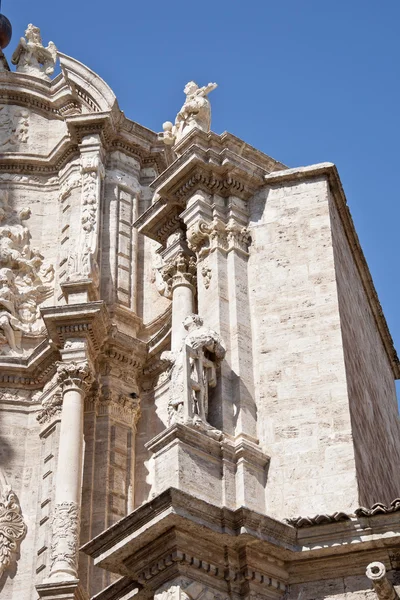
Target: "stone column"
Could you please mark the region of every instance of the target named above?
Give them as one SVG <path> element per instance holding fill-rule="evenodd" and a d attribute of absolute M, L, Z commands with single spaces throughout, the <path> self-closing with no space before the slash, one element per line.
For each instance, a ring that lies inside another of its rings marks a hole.
<path fill-rule="evenodd" d="M 172 352 L 176 352 L 180 349 L 182 341 L 186 336 L 186 330 L 184 329 L 183 322 L 188 315 L 194 312 L 194 308 L 196 273 L 196 260 L 194 254 L 190 252 L 180 234 L 177 241 L 167 244 L 167 248 L 161 255 L 165 263 L 161 273 L 165 283 L 165 290 L 164 294 L 168 297 L 172 298 L 172 331 L 171 348 Z"/>
<path fill-rule="evenodd" d="M 87 360 L 82 362 L 60 363 L 58 367 L 58 375 L 63 397 L 60 437 L 55 496 L 55 503 L 52 526 L 51 563 L 50 580 L 66 580 L 77 579 L 77 566 L 79 543 L 80 515 L 83 457 L 83 411 L 85 391 L 92 379 L 91 373 Z"/>

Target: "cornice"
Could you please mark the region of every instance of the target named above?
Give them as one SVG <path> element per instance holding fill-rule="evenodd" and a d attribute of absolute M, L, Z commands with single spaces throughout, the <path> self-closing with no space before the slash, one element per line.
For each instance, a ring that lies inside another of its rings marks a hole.
<path fill-rule="evenodd" d="M 218 556 L 222 549 L 231 549 L 238 552 L 250 553 L 250 572 L 255 568 L 251 566 L 251 551 L 255 550 L 258 556 L 264 556 L 275 561 L 279 568 L 290 573 L 288 584 L 300 577 L 304 580 L 313 579 L 316 563 L 327 571 L 336 567 L 344 575 L 362 573 L 371 556 L 379 559 L 398 548 L 400 537 L 400 525 L 397 514 L 388 513 L 358 518 L 354 515 L 349 521 L 336 521 L 303 529 L 299 529 L 243 507 L 235 510 L 213 506 L 182 491 L 170 488 L 117 523 L 83 546 L 82 550 L 94 559 L 96 565 L 128 577 L 136 578 L 146 584 L 153 576 L 157 579 L 159 570 L 146 571 L 146 559 L 149 566 L 159 564 L 168 568 L 175 562 L 186 562 L 187 550 L 185 539 L 189 531 L 190 539 L 196 539 L 196 549 L 199 553 L 199 560 L 189 560 L 190 567 L 201 565 L 201 547 L 216 547 Z M 176 560 L 163 562 L 163 552 L 168 554 L 167 543 L 170 536 L 175 537 Z M 153 552 L 152 548 L 158 549 L 157 558 Z"/>
<path fill-rule="evenodd" d="M 8 387 L 30 389 L 40 389 L 51 377 L 55 373 L 56 367 L 56 361 L 60 359 L 60 354 L 53 344 L 48 340 L 44 340 L 38 346 L 28 357 L 0 357 L 0 388 Z"/>
<path fill-rule="evenodd" d="M 99 352 L 107 336 L 107 331 L 110 325 L 108 314 L 104 302 L 99 301 L 81 304 L 77 304 L 55 307 L 47 307 L 41 308 L 41 315 L 45 323 L 50 338 L 53 344 L 58 348 L 63 348 L 66 341 L 73 338 L 85 338 L 95 356 Z"/>
<path fill-rule="evenodd" d="M 272 169 L 285 168 L 282 164 L 256 150 L 229 133 L 220 135 L 195 130 L 179 143 L 176 150 L 177 157 L 150 186 L 154 190 L 156 200 L 149 208 L 134 224 L 140 232 L 164 245 L 168 236 L 176 229 L 179 222 L 179 215 L 185 210 L 188 199 L 198 190 L 211 195 L 215 194 L 224 197 L 234 196 L 247 202 L 265 183 L 264 178 Z"/>
<path fill-rule="evenodd" d="M 322 177 L 327 179 L 351 250 L 379 332 L 396 380 L 400 378 L 400 362 L 375 288 L 353 221 L 337 169 L 335 165 L 327 162 L 309 166 L 286 170 L 266 175 L 265 180 L 268 186 L 281 185 L 288 182 L 303 181 Z"/>

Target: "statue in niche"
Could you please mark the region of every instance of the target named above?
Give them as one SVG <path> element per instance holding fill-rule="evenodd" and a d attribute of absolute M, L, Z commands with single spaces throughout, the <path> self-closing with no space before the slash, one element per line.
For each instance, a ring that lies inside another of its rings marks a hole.
<path fill-rule="evenodd" d="M 192 426 L 201 429 L 213 437 L 220 438 L 222 434 L 208 423 L 208 393 L 209 387 L 215 387 L 217 383 L 217 368 L 225 356 L 226 350 L 220 336 L 213 330 L 204 326 L 202 318 L 198 315 L 192 314 L 185 319 L 184 326 L 188 333 L 178 353 L 166 352 L 160 357 L 172 363 L 170 390 L 170 397 L 168 405 L 169 424 L 180 423 Z"/>
<path fill-rule="evenodd" d="M 207 95 L 217 87 L 217 83 L 210 83 L 206 86 L 200 88 L 194 81 L 187 83 L 184 89 L 186 96 L 185 102 L 176 117 L 174 126 L 169 120 L 163 124 L 163 133 L 159 134 L 159 138 L 167 145 L 172 146 L 178 142 L 193 129 L 197 128 L 207 132 L 210 131 L 211 121 L 211 105 Z"/>
<path fill-rule="evenodd" d="M 18 73 L 30 74 L 49 81 L 49 77 L 54 71 L 57 55 L 57 49 L 53 42 L 49 42 L 48 46 L 45 48 L 42 43 L 40 29 L 31 24 L 29 24 L 25 32 L 25 38 L 21 37 L 18 45 L 11 58 L 12 64 L 16 65 Z"/>
<path fill-rule="evenodd" d="M 38 304 L 51 295 L 53 290 L 51 283 L 54 277 L 54 270 L 52 266 L 44 263 L 43 257 L 38 251 L 31 248 L 30 241 L 31 236 L 25 222 L 31 215 L 30 208 L 25 208 L 16 213 L 8 204 L 7 193 L 3 192 L 0 196 L 0 354 L 8 353 L 15 354 L 22 354 L 22 337 L 24 333 L 33 336 L 37 335 L 41 328 L 41 322 Z"/>

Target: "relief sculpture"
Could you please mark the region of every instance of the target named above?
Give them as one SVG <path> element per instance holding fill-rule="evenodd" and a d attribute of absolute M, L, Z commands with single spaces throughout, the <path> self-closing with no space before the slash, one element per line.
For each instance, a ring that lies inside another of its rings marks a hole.
<path fill-rule="evenodd" d="M 15 354 L 23 354 L 22 338 L 24 334 L 34 337 L 40 333 L 42 326 L 38 305 L 51 295 L 53 290 L 51 283 L 54 277 L 54 271 L 52 265 L 46 265 L 44 258 L 39 251 L 32 248 L 30 244 L 31 235 L 25 223 L 31 216 L 30 208 L 24 208 L 18 212 L 9 207 L 7 193 L 2 191 L 0 195 L 0 354 L 10 353 Z"/>
<path fill-rule="evenodd" d="M 19 546 L 27 531 L 26 525 L 21 515 L 21 509 L 17 497 L 7 482 L 4 474 L 0 468 L 0 578 L 15 562 Z"/>

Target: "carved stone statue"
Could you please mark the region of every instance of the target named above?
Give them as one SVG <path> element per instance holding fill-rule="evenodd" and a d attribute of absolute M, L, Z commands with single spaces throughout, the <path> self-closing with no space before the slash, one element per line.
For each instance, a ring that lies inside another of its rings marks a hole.
<path fill-rule="evenodd" d="M 164 353 L 161 358 L 169 361 L 173 364 L 171 372 L 170 395 L 168 410 L 170 424 L 181 423 L 198 427 L 210 433 L 216 433 L 218 438 L 221 434 L 208 423 L 208 387 L 215 387 L 217 382 L 216 369 L 225 356 L 226 350 L 220 336 L 214 331 L 204 326 L 200 316 L 192 314 L 185 319 L 184 326 L 188 333 L 182 344 L 181 349 L 175 354 L 170 352 Z"/>
<path fill-rule="evenodd" d="M 38 304 L 51 295 L 52 289 L 51 282 L 54 276 L 54 271 L 51 265 L 46 266 L 43 261 L 43 257 L 38 251 L 31 248 L 30 243 L 30 233 L 25 224 L 31 213 L 29 207 L 16 212 L 9 207 L 6 192 L 1 192 L 0 197 L 0 354 L 9 351 L 16 353 L 22 353 L 22 333 L 36 335 L 40 329 L 40 318 Z"/>
<path fill-rule="evenodd" d="M 21 37 L 18 45 L 11 58 L 12 64 L 17 65 L 17 72 L 36 76 L 46 80 L 50 80 L 49 76 L 54 72 L 57 55 L 57 49 L 53 42 L 49 42 L 48 46 L 45 48 L 42 43 L 40 29 L 31 24 L 29 24 L 25 32 L 25 38 Z"/>
<path fill-rule="evenodd" d="M 175 144 L 193 129 L 197 128 L 207 132 L 210 130 L 211 122 L 211 106 L 207 95 L 217 87 L 217 83 L 210 83 L 206 86 L 200 88 L 195 82 L 191 81 L 185 86 L 184 91 L 186 98 L 184 103 L 175 120 L 175 125 L 168 121 L 163 124 L 163 132 L 159 135 L 165 144 L 171 146 Z"/>

